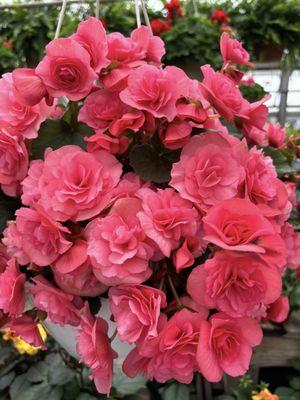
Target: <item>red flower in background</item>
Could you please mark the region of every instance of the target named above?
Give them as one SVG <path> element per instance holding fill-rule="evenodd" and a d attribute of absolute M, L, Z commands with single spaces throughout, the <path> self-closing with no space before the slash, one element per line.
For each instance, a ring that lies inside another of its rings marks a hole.
<path fill-rule="evenodd" d="M 3 41 L 3 45 L 7 47 L 8 48 L 12 49 L 13 47 L 13 46 L 12 42 L 8 41 Z"/>
<path fill-rule="evenodd" d="M 180 2 L 180 0 L 170 0 L 169 2 L 165 4 L 165 8 L 167 11 L 167 19 L 169 20 L 173 20 L 177 18 L 181 18 L 183 17 L 183 13 L 182 8 Z"/>
<path fill-rule="evenodd" d="M 230 19 L 229 15 L 224 11 L 220 9 L 216 9 L 211 16 L 210 19 L 212 22 L 216 22 L 221 25 L 221 24 L 225 24 L 229 23 Z"/>
<path fill-rule="evenodd" d="M 157 18 L 152 20 L 151 20 L 150 24 L 154 35 L 160 35 L 164 32 L 168 31 L 171 27 L 171 24 L 168 22 L 163 21 L 162 19 Z"/>

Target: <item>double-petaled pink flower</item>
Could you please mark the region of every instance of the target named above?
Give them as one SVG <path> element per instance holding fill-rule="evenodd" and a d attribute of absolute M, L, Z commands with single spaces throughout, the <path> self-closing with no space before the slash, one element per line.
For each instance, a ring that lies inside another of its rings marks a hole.
<path fill-rule="evenodd" d="M 248 369 L 252 353 L 252 348 L 260 344 L 262 339 L 262 331 L 257 321 L 248 317 L 238 318 L 232 318 L 223 313 L 216 313 L 207 321 L 202 321 L 200 325 L 200 332 L 199 343 L 196 357 L 198 365 L 200 371 L 207 380 L 211 382 L 221 381 L 223 372 L 233 377 L 244 375 Z"/>
<path fill-rule="evenodd" d="M 99 317 L 94 317 L 86 305 L 82 312 L 80 324 L 79 334 L 77 338 L 77 351 L 80 356 L 81 354 L 81 362 L 83 362 L 92 369 L 91 377 L 93 380 L 99 393 L 110 395 L 109 394 L 112 385 L 113 371 L 113 359 L 118 357 L 116 351 L 112 350 L 108 336 L 108 325 L 106 321 Z"/>
<path fill-rule="evenodd" d="M 74 145 L 68 145 L 60 148 L 54 151 L 46 152 L 44 164 L 39 164 L 38 168 L 34 163 L 29 170 L 30 181 L 27 179 L 23 186 L 23 196 L 30 205 L 30 198 L 37 199 L 39 203 L 53 219 L 60 221 L 70 220 L 77 221 L 85 220 L 97 215 L 107 206 L 111 199 L 113 189 L 119 181 L 122 170 L 122 166 L 113 155 L 105 151 L 95 151 L 91 153 L 86 152 L 79 147 Z M 36 170 L 40 168 L 39 172 Z"/>
<path fill-rule="evenodd" d="M 167 306 L 165 293 L 157 289 L 142 285 L 120 285 L 109 289 L 110 307 L 116 323 L 119 336 L 121 340 L 131 343 L 137 342 L 142 343 L 147 340 L 158 336 L 159 329 L 165 322 L 166 317 L 161 313 L 161 309 Z"/>
<path fill-rule="evenodd" d="M 116 201 L 109 214 L 105 217 L 96 218 L 87 225 L 86 234 L 88 246 L 87 252 L 90 257 L 94 273 L 100 281 L 106 285 L 112 286 L 124 283 L 141 283 L 148 279 L 152 272 L 149 266 L 149 261 L 154 254 L 154 244 L 151 243 L 143 230 L 137 215 L 142 209 L 141 200 L 134 198 L 124 198 Z"/>

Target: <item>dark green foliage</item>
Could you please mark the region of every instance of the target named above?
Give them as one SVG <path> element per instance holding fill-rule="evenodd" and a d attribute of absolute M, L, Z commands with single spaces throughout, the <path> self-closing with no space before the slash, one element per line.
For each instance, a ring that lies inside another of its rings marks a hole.
<path fill-rule="evenodd" d="M 267 93 L 262 86 L 256 83 L 252 84 L 254 85 L 242 85 L 244 84 L 239 85 L 239 88 L 244 98 L 250 102 L 255 102 L 263 98 Z"/>
<path fill-rule="evenodd" d="M 214 69 L 221 65 L 221 58 L 219 48 L 219 40 L 221 32 L 218 26 L 212 23 L 204 16 L 198 16 L 190 15 L 183 19 L 179 19 L 173 27 L 162 35 L 162 39 L 165 41 L 166 49 L 166 55 L 164 59 L 164 63 L 182 65 L 196 62 L 200 65 L 208 63 L 214 65 Z"/>

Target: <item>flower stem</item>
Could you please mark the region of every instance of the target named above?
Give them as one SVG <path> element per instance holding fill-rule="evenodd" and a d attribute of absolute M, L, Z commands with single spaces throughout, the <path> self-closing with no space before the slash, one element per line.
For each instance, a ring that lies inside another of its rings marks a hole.
<path fill-rule="evenodd" d="M 115 329 L 115 330 L 111 337 L 110 338 L 110 342 L 112 342 L 115 338 L 117 335 L 117 329 Z"/>
<path fill-rule="evenodd" d="M 163 275 L 159 285 L 159 290 L 162 290 L 164 286 L 165 282 L 165 275 Z"/>
<path fill-rule="evenodd" d="M 182 307 L 182 304 L 178 295 L 175 288 L 174 284 L 170 275 L 168 275 L 168 279 L 171 290 L 178 306 L 181 307 Z"/>

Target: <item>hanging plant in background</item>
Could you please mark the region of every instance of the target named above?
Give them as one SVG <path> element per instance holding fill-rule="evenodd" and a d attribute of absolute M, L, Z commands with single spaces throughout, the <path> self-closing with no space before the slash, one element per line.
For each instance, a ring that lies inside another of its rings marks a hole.
<path fill-rule="evenodd" d="M 281 295 L 282 276 L 286 268 L 299 268 L 299 235 L 287 221 L 295 204 L 295 183 L 281 181 L 268 154 L 280 154 L 293 177 L 294 152 L 286 153 L 284 130 L 267 123 L 266 97 L 252 104 L 244 99 L 237 86 L 243 76 L 239 65 L 251 66 L 249 55 L 239 42 L 224 32 L 221 37 L 222 68 L 216 72 L 211 65 L 201 66 L 203 81 L 192 80 L 179 68 L 172 66 L 162 67 L 161 60 L 165 53 L 164 42 L 143 25 L 126 37 L 117 32 L 107 34 L 98 18 L 90 18 L 79 24 L 76 32 L 67 38 L 56 38 L 46 46 L 45 55 L 35 69 L 15 69 L 0 80 L 0 183 L 6 202 L 9 197 L 22 199 L 12 219 L 10 208 L 1 248 L 0 305 L 3 326 L 35 347 L 44 345 L 37 326 L 42 321 L 73 326 L 76 332 L 77 351 L 82 362 L 92 369 L 92 377 L 99 393 L 110 393 L 116 358 L 115 341 L 119 339 L 133 345 L 123 364 L 123 370 L 130 378 L 140 374 L 160 382 L 172 379 L 190 384 L 196 371 L 212 382 L 221 380 L 223 371 L 232 376 L 242 376 L 248 369 L 253 348 L 261 343 L 263 334 L 260 324 L 266 321 L 283 322 L 289 311 L 288 297 Z M 111 313 L 116 331 L 112 334 L 107 332 Z M 239 130 L 240 139 L 231 134 L 224 124 Z M 102 310 L 108 301 L 110 308 L 109 316 L 105 319 Z M 261 150 L 252 144 L 278 146 Z"/>

